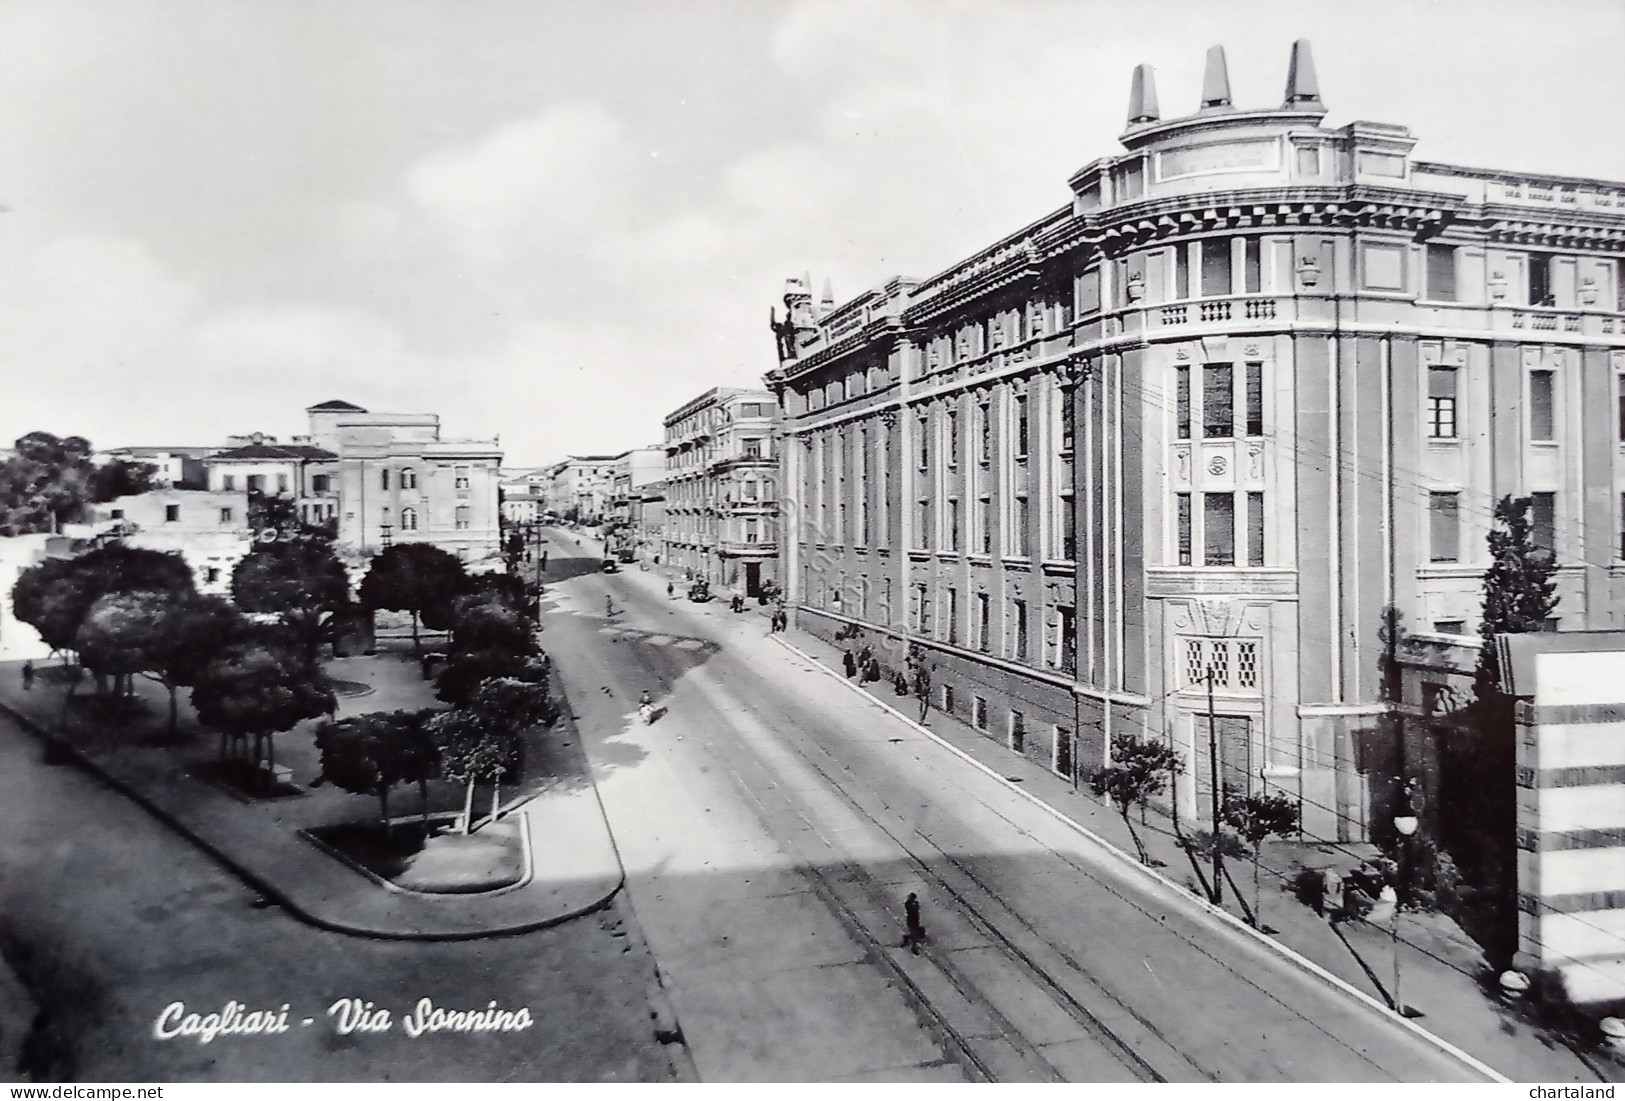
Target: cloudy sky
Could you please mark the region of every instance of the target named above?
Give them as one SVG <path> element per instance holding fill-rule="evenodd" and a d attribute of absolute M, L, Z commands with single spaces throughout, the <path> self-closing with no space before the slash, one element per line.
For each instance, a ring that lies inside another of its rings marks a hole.
<path fill-rule="evenodd" d="M 927 275 L 1062 204 L 1070 171 L 1117 148 L 1133 64 L 1154 64 L 1165 117 L 1195 109 L 1205 47 L 1225 44 L 1238 106 L 1278 104 L 1291 40 L 1310 37 L 1332 126 L 1359 118 L 1408 124 L 1427 159 L 1625 179 L 1625 3 L 1609 0 L 1407 2 L 987 0 L 571 0 L 0 0 L 0 248 L 0 440 L 37 428 L 108 444 L 208 444 L 239 432 L 299 433 L 305 405 L 338 397 L 375 409 L 440 412 L 448 436 L 499 436 L 515 465 L 654 442 L 664 413 L 715 384 L 751 384 L 774 363 L 767 316 L 787 274 L 809 271 L 843 299 L 894 274 Z"/>

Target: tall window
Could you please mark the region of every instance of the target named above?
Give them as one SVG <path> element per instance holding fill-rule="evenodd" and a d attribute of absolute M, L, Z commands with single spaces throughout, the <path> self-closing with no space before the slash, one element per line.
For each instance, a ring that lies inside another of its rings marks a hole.
<path fill-rule="evenodd" d="M 1190 366 L 1180 364 L 1176 369 L 1176 388 L 1177 392 L 1176 409 L 1177 439 L 1189 439 L 1191 435 L 1191 375 Z"/>
<path fill-rule="evenodd" d="M 1544 254 L 1530 254 L 1528 258 L 1529 306 L 1554 306 L 1555 300 L 1552 292 L 1550 276 L 1552 257 Z"/>
<path fill-rule="evenodd" d="M 1188 493 L 1176 494 L 1177 534 L 1177 548 L 1178 564 L 1182 566 L 1191 566 L 1193 561 L 1192 502 L 1192 495 Z"/>
<path fill-rule="evenodd" d="M 277 474 L 278 494 L 286 494 L 289 489 L 289 478 L 287 474 Z"/>
<path fill-rule="evenodd" d="M 1439 301 L 1453 301 L 1457 300 L 1456 261 L 1455 247 L 1443 244 L 1431 243 L 1426 246 L 1426 292 L 1428 300 Z"/>
<path fill-rule="evenodd" d="M 946 430 L 948 434 L 948 463 L 950 467 L 957 467 L 960 459 L 959 418 L 957 410 L 950 409 L 947 414 Z"/>
<path fill-rule="evenodd" d="M 932 628 L 931 619 L 931 605 L 927 585 L 923 583 L 918 583 L 912 586 L 912 596 L 914 605 L 913 612 L 917 630 L 923 634 L 929 634 Z"/>
<path fill-rule="evenodd" d="M 763 456 L 762 439 L 754 437 L 741 440 L 743 457 L 752 458 L 758 458 Z"/>
<path fill-rule="evenodd" d="M 1015 458 L 1023 459 L 1028 455 L 1029 437 L 1028 399 L 1026 395 L 1015 395 Z"/>
<path fill-rule="evenodd" d="M 248 475 L 246 479 L 246 491 L 252 494 L 258 494 L 263 493 L 264 475 L 255 474 L 253 475 Z"/>
<path fill-rule="evenodd" d="M 1028 656 L 1028 626 L 1026 601 L 1018 599 L 1012 602 L 1014 642 L 1014 658 L 1018 661 L 1026 661 Z"/>
<path fill-rule="evenodd" d="M 1245 365 L 1245 400 L 1246 434 L 1250 437 L 1263 436 L 1263 394 L 1262 363 L 1250 362 Z"/>
<path fill-rule="evenodd" d="M 928 414 L 922 413 L 916 419 L 918 450 L 918 468 L 923 471 L 928 468 L 930 455 L 929 440 L 930 423 Z"/>
<path fill-rule="evenodd" d="M 455 528 L 458 530 L 465 530 L 469 528 L 470 524 L 470 510 L 468 506 L 464 505 L 457 505 L 455 511 Z"/>
<path fill-rule="evenodd" d="M 1071 728 L 1058 725 L 1055 728 L 1055 748 L 1053 770 L 1062 777 L 1070 777 L 1073 769 L 1074 747 L 1074 738 Z"/>
<path fill-rule="evenodd" d="M 980 551 L 984 554 L 991 554 L 992 550 L 993 520 L 991 499 L 983 496 L 979 501 L 978 505 L 979 509 L 978 522 L 980 545 Z"/>
<path fill-rule="evenodd" d="M 178 522 L 180 509 L 178 505 L 171 504 L 165 506 L 165 522 L 168 523 Z"/>
<path fill-rule="evenodd" d="M 1556 494 L 1552 492 L 1536 492 L 1531 494 L 1530 537 L 1534 545 L 1555 553 Z"/>
<path fill-rule="evenodd" d="M 985 652 L 990 651 L 990 618 L 989 595 L 985 593 L 976 593 L 975 598 L 975 608 L 977 639 L 977 648 Z"/>
<path fill-rule="evenodd" d="M 233 509 L 229 507 L 220 508 L 220 524 L 230 524 L 233 520 Z"/>
<path fill-rule="evenodd" d="M 1204 564 L 1208 566 L 1231 566 L 1235 564 L 1234 532 L 1234 495 L 1230 493 L 1204 493 Z"/>
<path fill-rule="evenodd" d="M 1174 247 L 1175 259 L 1175 274 L 1176 278 L 1175 295 L 1177 299 L 1191 298 L 1190 249 L 1197 246 L 1182 244 Z"/>
<path fill-rule="evenodd" d="M 1061 544 L 1061 556 L 1064 561 L 1075 561 L 1077 556 L 1076 513 L 1073 495 L 1065 495 L 1060 498 Z"/>
<path fill-rule="evenodd" d="M 1206 297 L 1232 294 L 1232 264 L 1231 241 L 1227 238 L 1205 240 L 1200 244 L 1202 257 L 1201 279 L 1202 283 L 1202 296 Z"/>
<path fill-rule="evenodd" d="M 1071 452 L 1074 448 L 1075 426 L 1075 411 L 1073 401 L 1076 390 L 1070 386 L 1059 390 L 1061 435 L 1060 448 L 1063 452 Z"/>
<path fill-rule="evenodd" d="M 1457 370 L 1453 367 L 1431 367 L 1428 371 L 1428 381 L 1429 391 L 1427 421 L 1428 437 L 1438 439 L 1452 439 L 1457 437 Z"/>
<path fill-rule="evenodd" d="M 464 467 L 454 468 L 454 489 L 459 490 L 466 490 L 470 488 L 469 473 L 468 468 Z"/>
<path fill-rule="evenodd" d="M 1235 427 L 1233 392 L 1233 371 L 1230 364 L 1209 364 L 1203 368 L 1203 410 L 1205 438 L 1219 438 L 1235 436 Z"/>
<path fill-rule="evenodd" d="M 986 731 L 988 727 L 988 702 L 986 698 L 976 694 L 973 698 L 973 725 L 979 730 Z"/>
<path fill-rule="evenodd" d="M 957 597 L 957 589 L 949 587 L 946 591 L 946 606 L 945 610 L 948 627 L 948 643 L 957 645 L 959 641 Z"/>
<path fill-rule="evenodd" d="M 404 531 L 413 531 L 417 530 L 417 512 L 413 507 L 402 508 L 400 517 L 401 523 L 401 529 Z"/>
<path fill-rule="evenodd" d="M 922 498 L 917 503 L 917 524 L 915 542 L 917 549 L 930 549 L 934 542 L 931 530 L 931 516 L 930 499 Z"/>
<path fill-rule="evenodd" d="M 1009 720 L 1009 748 L 1018 753 L 1024 752 L 1025 746 L 1025 722 L 1024 715 L 1021 711 L 1011 710 Z"/>
<path fill-rule="evenodd" d="M 1258 293 L 1261 289 L 1261 239 L 1257 237 L 1247 237 L 1244 243 L 1244 293 Z"/>
<path fill-rule="evenodd" d="M 405 468 L 400 471 L 400 487 L 403 489 L 417 489 L 417 476 L 414 468 Z"/>
<path fill-rule="evenodd" d="M 1625 373 L 1616 377 L 1618 413 L 1619 421 L 1619 438 L 1621 442 L 1625 442 Z"/>
<path fill-rule="evenodd" d="M 1530 372 L 1530 438 L 1537 441 L 1552 441 L 1555 437 L 1555 373 L 1550 370 L 1536 370 Z"/>
<path fill-rule="evenodd" d="M 989 406 L 984 403 L 978 405 L 976 417 L 979 440 L 978 449 L 978 461 L 985 465 L 989 463 L 991 458 L 991 435 L 992 423 Z"/>
<path fill-rule="evenodd" d="M 226 474 L 222 476 L 222 488 L 224 491 L 231 492 L 235 490 L 235 476 L 231 474 Z M 1622 411 L 1625 411 L 1625 376 L 1621 376 L 1621 405 Z M 1622 427 L 1622 439 L 1625 439 L 1625 427 Z"/>
<path fill-rule="evenodd" d="M 1430 560 L 1434 562 L 1455 562 L 1459 560 L 1460 531 L 1459 526 L 1459 495 L 1454 492 L 1434 492 L 1429 494 L 1430 540 Z"/>
<path fill-rule="evenodd" d="M 1019 557 L 1026 557 L 1030 554 L 1029 537 L 1029 499 L 1024 496 L 1019 496 L 1014 499 L 1014 507 L 1012 541 L 1012 553 Z"/>
<path fill-rule="evenodd" d="M 1076 664 L 1075 613 L 1073 608 L 1069 606 L 1057 607 L 1058 641 L 1058 665 L 1061 670 L 1068 673 L 1076 672 Z"/>
<path fill-rule="evenodd" d="M 1247 565 L 1251 567 L 1260 567 L 1264 566 L 1264 496 L 1262 492 L 1247 492 L 1246 497 L 1247 517 Z"/>
<path fill-rule="evenodd" d="M 386 491 L 390 489 L 390 471 L 387 467 L 380 470 L 380 488 Z"/>
<path fill-rule="evenodd" d="M 949 550 L 956 552 L 961 551 L 961 501 L 957 498 L 949 498 L 948 503 Z"/>

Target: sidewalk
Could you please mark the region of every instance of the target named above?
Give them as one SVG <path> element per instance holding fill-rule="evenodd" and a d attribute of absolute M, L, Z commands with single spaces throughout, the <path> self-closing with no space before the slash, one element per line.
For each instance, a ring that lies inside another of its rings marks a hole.
<path fill-rule="evenodd" d="M 1574 1082 L 1625 1081 L 1625 1068 L 1602 1052 L 1577 1053 L 1559 1036 L 1542 1029 L 1486 996 L 1478 980 L 1485 969 L 1476 948 L 1447 917 L 1407 913 L 1401 918 L 1399 952 L 1401 1002 L 1424 1012 L 1417 1024 L 1517 1081 Z M 1358 863 L 1357 848 L 1278 842 L 1267 843 L 1261 866 L 1261 923 L 1277 929 L 1276 941 L 1353 986 L 1387 1003 L 1394 976 L 1394 943 L 1389 929 L 1356 922 L 1339 925 L 1347 944 L 1326 920 L 1295 898 L 1287 886 L 1301 867 L 1348 869 Z M 1113 807 L 975 729 L 932 708 L 925 723 L 931 733 L 1110 844 L 1131 855 L 1135 848 L 1127 828 Z M 1162 874 L 1200 894 L 1188 857 L 1175 840 L 1171 819 L 1152 811 L 1136 829 Z M 842 650 L 795 627 L 775 638 L 839 675 Z M 914 697 L 896 697 L 889 683 L 864 684 L 838 676 L 852 691 L 863 692 L 911 724 L 919 710 Z M 1230 872 L 1252 905 L 1251 863 L 1234 866 Z M 1225 883 L 1225 909 L 1241 917 L 1229 884 Z"/>
<path fill-rule="evenodd" d="M 180 737 L 174 744 L 155 744 L 149 734 L 167 723 L 168 694 L 152 682 L 137 677 L 136 690 L 148 711 L 133 729 L 120 732 L 88 727 L 82 715 L 70 719 L 67 734 L 61 734 L 63 686 L 40 675 L 30 692 L 22 689 L 19 663 L 0 663 L 0 707 L 56 751 L 64 752 L 214 856 L 261 893 L 313 925 L 344 933 L 391 939 L 463 939 L 521 932 L 546 927 L 602 907 L 620 890 L 624 875 L 565 701 L 558 725 L 532 740 L 531 771 L 555 778 L 504 804 L 504 817 L 523 823 L 527 869 L 519 885 L 483 894 L 428 894 L 405 890 L 372 878 L 325 854 L 299 832 L 312 827 L 365 819 L 376 812 L 376 802 L 332 787 L 308 788 L 320 771 L 310 722 L 276 737 L 276 763 L 291 767 L 298 794 L 254 800 L 195 774 L 193 768 L 216 760 L 218 737 L 199 728 L 182 691 Z M 340 697 L 338 715 L 434 705 L 414 662 L 385 656 L 332 660 L 329 675 L 355 683 L 363 694 Z M 431 784 L 430 810 L 461 808 L 460 787 Z M 417 793 L 402 788 L 397 806 L 408 813 L 417 811 Z M 87 676 L 76 696 L 89 694 L 91 682 Z"/>

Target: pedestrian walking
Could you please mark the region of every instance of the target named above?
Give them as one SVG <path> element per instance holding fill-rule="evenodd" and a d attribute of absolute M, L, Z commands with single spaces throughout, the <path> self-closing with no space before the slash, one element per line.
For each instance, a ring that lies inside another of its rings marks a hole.
<path fill-rule="evenodd" d="M 21 673 L 24 690 L 31 690 L 35 675 L 35 669 L 30 659 L 23 664 Z"/>
<path fill-rule="evenodd" d="M 668 579 L 667 589 L 668 599 L 674 599 L 674 594 L 675 590 L 674 583 Z"/>
<path fill-rule="evenodd" d="M 612 618 L 614 613 L 614 609 L 612 597 L 606 594 L 606 618 Z"/>
<path fill-rule="evenodd" d="M 871 655 L 864 677 L 864 681 L 870 683 L 881 681 L 881 668 L 878 659 Z"/>
<path fill-rule="evenodd" d="M 1335 868 L 1329 867 L 1322 871 L 1322 904 L 1325 914 L 1335 922 L 1341 917 L 1345 906 L 1344 891 L 1344 883 L 1342 877 Z"/>
<path fill-rule="evenodd" d="M 853 654 L 849 649 L 843 652 L 843 664 L 845 675 L 849 679 L 854 677 L 856 672 L 856 662 Z"/>
<path fill-rule="evenodd" d="M 920 915 L 920 903 L 915 893 L 910 893 L 905 902 L 905 935 L 901 946 L 910 948 L 912 954 L 919 954 L 919 945 L 925 940 L 926 934 Z"/>
<path fill-rule="evenodd" d="M 540 564 L 542 569 L 545 571 L 548 563 L 548 551 L 543 550 L 541 554 L 541 560 Z"/>

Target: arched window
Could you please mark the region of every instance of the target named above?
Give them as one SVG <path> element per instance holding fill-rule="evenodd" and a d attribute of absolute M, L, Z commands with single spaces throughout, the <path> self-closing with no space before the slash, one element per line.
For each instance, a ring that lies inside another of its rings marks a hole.
<path fill-rule="evenodd" d="M 401 529 L 404 531 L 413 531 L 417 530 L 417 517 L 415 509 L 408 507 L 401 510 L 400 518 L 401 520 Z"/>
<path fill-rule="evenodd" d="M 403 489 L 416 489 L 417 485 L 415 469 L 411 468 L 403 468 L 400 472 L 400 487 Z"/>

